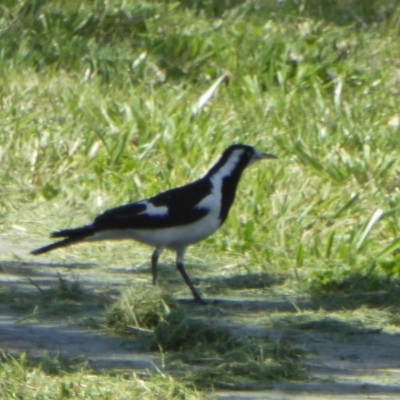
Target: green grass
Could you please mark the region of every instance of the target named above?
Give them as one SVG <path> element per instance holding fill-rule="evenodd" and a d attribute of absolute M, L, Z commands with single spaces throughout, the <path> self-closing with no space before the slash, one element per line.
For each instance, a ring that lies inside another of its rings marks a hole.
<path fill-rule="evenodd" d="M 398 148 L 400 128 L 400 82 L 398 66 L 400 15 L 396 0 L 378 1 L 301 0 L 269 1 L 210 0 L 204 1 L 86 1 L 6 0 L 0 8 L 0 227 L 11 237 L 22 241 L 12 226 L 26 228 L 25 242 L 42 242 L 46 233 L 59 227 L 84 223 L 106 208 L 145 197 L 200 177 L 224 149 L 233 142 L 245 142 L 277 155 L 280 159 L 246 170 L 232 213 L 223 229 L 188 252 L 188 264 L 200 266 L 192 271 L 201 281 L 204 291 L 212 295 L 218 288 L 238 294 L 235 279 L 217 281 L 223 264 L 211 264 L 224 256 L 232 260 L 238 275 L 248 275 L 240 289 L 257 289 L 264 294 L 269 286 L 279 284 L 280 273 L 294 277 L 291 285 L 326 308 L 354 308 L 366 303 L 371 307 L 398 306 L 400 182 Z M 59 252 L 51 257 L 64 261 L 90 260 L 100 262 L 103 266 L 132 265 L 132 247 L 128 243 L 108 252 L 98 246 L 78 248 L 69 254 Z M 133 262 L 147 265 L 149 256 L 141 247 Z M 200 106 L 200 100 L 216 82 L 218 89 Z M 51 293 L 51 302 L 59 302 L 60 287 Z M 38 288 L 35 302 L 47 298 Z M 208 264 L 216 268 L 208 278 Z M 78 288 L 67 286 L 68 293 Z"/>
<path fill-rule="evenodd" d="M 64 364 L 57 358 L 46 357 L 39 361 L 33 362 L 28 360 L 25 354 L 17 358 L 3 352 L 0 370 L 0 393 L 2 398 L 7 399 L 23 398 L 28 399 L 82 399 L 86 398 L 103 400 L 114 399 L 140 398 L 147 399 L 161 399 L 167 396 L 171 399 L 201 399 L 205 397 L 198 392 L 187 388 L 177 383 L 167 376 L 160 374 L 146 380 L 132 372 L 128 372 L 119 374 L 111 373 L 96 374 L 84 365 L 79 365 Z"/>
<path fill-rule="evenodd" d="M 235 334 L 228 328 L 215 321 L 214 323 L 200 315 L 195 317 L 195 307 L 184 308 L 169 297 L 151 290 L 135 287 L 124 291 L 118 301 L 107 311 L 107 325 L 119 333 L 135 335 L 149 350 L 159 350 L 163 355 L 166 370 L 179 379 L 206 390 L 223 388 L 242 389 L 285 379 L 301 379 L 307 377 L 304 368 L 299 360 L 300 350 L 284 340 L 274 340 L 265 335 L 258 337 L 245 334 Z"/>
<path fill-rule="evenodd" d="M 245 185 L 241 185 L 236 207 L 240 214 L 231 213 L 229 229 L 209 242 L 217 249 L 249 254 L 252 262 L 265 269 L 275 264 L 285 268 L 308 266 L 319 268 L 365 267 L 376 259 L 386 258 L 398 236 L 397 145 L 397 71 L 395 66 L 397 13 L 387 20 L 378 4 L 371 22 L 356 24 L 371 17 L 360 15 L 349 25 L 339 26 L 324 19 L 327 10 L 320 10 L 322 19 L 312 18 L 309 1 L 285 14 L 288 4 L 262 7 L 256 12 L 254 3 L 227 8 L 222 19 L 215 20 L 208 15 L 211 9 L 186 8 L 176 3 L 149 2 L 125 6 L 114 3 L 108 7 L 99 2 L 74 8 L 53 2 L 35 2 L 35 7 L 22 3 L 3 10 L 2 23 L 5 44 L 0 60 L 3 64 L 1 122 L 2 202 L 6 212 L 17 195 L 20 201 L 47 199 L 55 204 L 83 207 L 88 217 L 109 206 L 144 197 L 198 177 L 228 144 L 238 141 L 254 144 L 278 154 L 280 161 L 263 165 L 247 172 Z M 199 98 L 224 71 L 229 71 L 230 79 L 198 114 L 193 112 Z M 22 26 L 22 39 L 16 44 L 12 32 Z M 373 215 L 380 210 L 380 217 L 366 229 Z M 245 16 L 254 22 L 243 25 Z"/>

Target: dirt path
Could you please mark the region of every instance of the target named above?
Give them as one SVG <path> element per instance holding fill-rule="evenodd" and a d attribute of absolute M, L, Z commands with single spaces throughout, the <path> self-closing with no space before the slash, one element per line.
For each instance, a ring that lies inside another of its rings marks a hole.
<path fill-rule="evenodd" d="M 55 264 L 44 258 L 37 262 L 26 255 L 25 250 L 18 240 L 13 241 L 0 234 L 0 349 L 16 353 L 26 352 L 35 357 L 56 353 L 61 357 L 77 357 L 87 361 L 94 369 L 124 369 L 151 370 L 161 365 L 157 355 L 142 353 L 134 339 L 112 336 L 109 332 L 98 327 L 90 329 L 90 318 L 94 319 L 101 314 L 102 293 L 117 293 L 124 285 L 150 282 L 150 276 L 146 269 L 132 271 L 130 267 L 105 269 L 93 264 Z M 260 385 L 259 391 L 243 392 L 221 392 L 216 395 L 221 399 L 271 399 L 275 400 L 338 399 L 400 399 L 400 336 L 396 329 L 360 328 L 350 324 L 340 324 L 330 312 L 320 313 L 317 322 L 298 322 L 290 324 L 275 323 L 270 326 L 258 322 L 267 315 L 279 322 L 281 317 L 285 321 L 288 314 L 299 315 L 315 308 L 312 302 L 271 293 L 266 297 L 253 296 L 249 298 L 222 298 L 216 303 L 219 308 L 236 313 L 254 313 L 253 323 L 242 324 L 230 321 L 223 322 L 233 329 L 263 335 L 267 334 L 278 340 L 285 338 L 301 346 L 304 352 L 304 362 L 310 379 L 306 382 L 288 382 Z M 86 296 L 82 303 L 73 304 L 64 312 L 60 308 L 43 316 L 40 309 L 33 312 L 31 305 L 23 302 L 31 296 L 41 296 L 39 292 L 58 285 L 61 275 L 64 279 L 77 280 L 85 288 Z"/>

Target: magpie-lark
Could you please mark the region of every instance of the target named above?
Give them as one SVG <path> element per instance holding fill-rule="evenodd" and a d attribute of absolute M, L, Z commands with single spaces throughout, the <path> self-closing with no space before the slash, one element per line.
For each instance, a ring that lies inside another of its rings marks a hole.
<path fill-rule="evenodd" d="M 256 161 L 263 159 L 273 159 L 277 156 L 264 153 L 251 146 L 240 144 L 235 144 L 226 149 L 216 164 L 200 179 L 187 185 L 166 191 L 148 199 L 125 205 L 108 210 L 96 217 L 93 223 L 81 227 L 53 232 L 50 237 L 64 239 L 32 251 L 32 254 L 37 255 L 59 248 L 82 242 L 119 239 L 132 239 L 151 245 L 155 247 L 151 260 L 153 284 L 156 284 L 158 259 L 162 251 L 166 248 L 176 251 L 176 266 L 197 302 L 202 302 L 201 296 L 192 283 L 184 268 L 183 260 L 185 252 L 188 246 L 204 239 L 215 232 L 224 222 L 232 205 L 239 180 L 244 169 Z"/>

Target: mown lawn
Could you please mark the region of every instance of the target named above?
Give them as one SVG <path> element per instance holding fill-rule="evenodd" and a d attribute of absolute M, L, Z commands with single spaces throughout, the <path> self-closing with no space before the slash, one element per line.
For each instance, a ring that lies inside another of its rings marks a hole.
<path fill-rule="evenodd" d="M 0 233 L 10 237 L 23 230 L 28 252 L 35 245 L 46 242 L 46 235 L 54 229 L 85 223 L 106 208 L 146 197 L 200 177 L 228 145 L 239 141 L 278 155 L 279 159 L 249 169 L 240 185 L 236 202 L 226 224 L 217 234 L 189 250 L 189 263 L 205 265 L 226 257 L 234 261 L 234 272 L 242 277 L 284 274 L 291 279 L 290 287 L 329 308 L 365 305 L 376 307 L 398 306 L 400 175 L 399 155 L 400 135 L 400 9 L 397 1 L 286 0 L 120 1 L 3 0 L 0 9 Z M 83 393 L 66 383 L 60 375 L 49 375 L 43 367 L 6 355 L 0 371 L 2 398 L 32 398 L 39 393 L 44 398 L 111 398 L 111 387 L 121 388 L 120 398 L 128 398 L 128 393 L 152 397 L 168 392 L 171 398 L 202 397 L 210 386 L 218 387 L 221 377 L 199 382 L 199 375 L 155 374 L 146 380 L 93 374 L 88 370 L 64 372 L 88 389 Z M 194 346 L 199 354 L 209 349 L 213 358 L 224 357 L 238 347 L 244 370 L 256 359 L 259 363 L 251 379 L 265 379 L 264 356 L 245 359 L 254 350 L 270 351 L 275 371 L 271 379 L 304 379 L 297 351 L 289 346 L 284 356 L 276 353 L 270 341 L 237 343 L 228 331 L 218 332 L 229 345 L 221 350 L 206 326 L 194 326 L 194 330 L 205 330 L 207 338 L 200 337 Z M 123 244 L 120 251 L 107 252 L 107 246 L 84 246 L 50 255 L 59 262 L 85 260 L 113 266 L 135 264 L 135 245 Z M 190 332 L 192 318 L 187 308 L 173 312 L 160 306 L 166 299 L 155 299 L 153 324 L 138 323 L 143 329 L 156 330 L 171 324 Z M 132 323 L 129 288 L 104 313 L 105 320 L 119 333 Z M 140 266 L 146 265 L 151 251 L 140 248 Z M 186 361 L 192 357 L 191 348 L 177 348 Z M 159 339 L 150 348 L 156 351 L 170 346 Z M 212 297 L 216 282 L 203 290 Z M 202 268 L 195 269 L 194 276 L 202 278 Z M 225 270 L 212 270 L 213 276 L 223 275 Z M 235 377 L 234 367 L 225 369 Z"/>

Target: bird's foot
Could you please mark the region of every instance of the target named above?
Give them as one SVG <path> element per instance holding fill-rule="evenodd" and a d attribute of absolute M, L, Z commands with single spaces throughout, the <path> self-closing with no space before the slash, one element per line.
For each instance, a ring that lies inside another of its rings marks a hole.
<path fill-rule="evenodd" d="M 195 297 L 195 299 L 194 299 L 197 304 L 200 305 L 206 305 L 210 303 L 210 302 L 204 299 L 199 296 L 200 297 Z"/>

